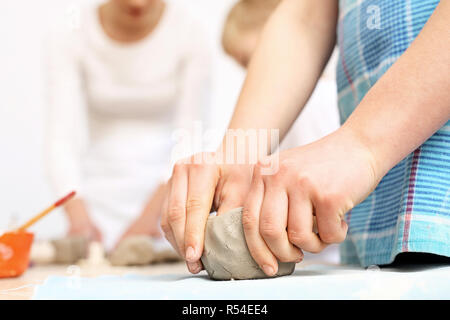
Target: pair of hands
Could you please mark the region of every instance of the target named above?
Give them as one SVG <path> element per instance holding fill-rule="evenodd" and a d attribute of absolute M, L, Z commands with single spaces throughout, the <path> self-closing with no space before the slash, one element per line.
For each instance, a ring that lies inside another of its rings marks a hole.
<path fill-rule="evenodd" d="M 200 259 L 203 249 L 205 225 L 211 208 L 215 208 L 219 215 L 230 209 L 240 206 L 244 207 L 242 222 L 248 247 L 253 258 L 268 276 L 276 274 L 278 267 L 277 259 L 283 262 L 300 262 L 303 257 L 303 250 L 316 253 L 324 249 L 328 244 L 341 242 L 345 239 L 348 227 L 343 218 L 346 212 L 365 199 L 376 186 L 381 178 L 376 177 L 375 162 L 370 151 L 349 132 L 342 128 L 334 133 L 314 143 L 301 147 L 291 149 L 271 156 L 273 161 L 278 156 L 278 171 L 269 175 L 264 175 L 264 165 L 246 165 L 190 164 L 183 161 L 175 165 L 169 184 L 167 199 L 161 222 L 161 226 L 167 239 L 186 261 L 189 271 L 196 274 L 203 269 Z M 318 234 L 313 229 L 316 218 Z"/>

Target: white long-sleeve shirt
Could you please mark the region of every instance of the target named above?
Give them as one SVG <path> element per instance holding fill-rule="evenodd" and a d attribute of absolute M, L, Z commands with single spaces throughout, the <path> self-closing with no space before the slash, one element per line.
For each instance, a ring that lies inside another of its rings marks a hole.
<path fill-rule="evenodd" d="M 88 7 L 82 11 L 80 27 L 75 30 L 56 31 L 48 41 L 48 99 L 49 103 L 46 162 L 51 182 L 57 193 L 62 195 L 73 189 L 77 190 L 87 202 L 91 214 L 106 236 L 107 245 L 111 245 L 129 223 L 139 214 L 154 188 L 165 179 L 170 171 L 170 157 L 173 144 L 172 134 L 175 128 L 191 128 L 193 121 L 206 121 L 206 104 L 210 71 L 209 45 L 200 25 L 183 10 L 172 3 L 167 3 L 165 10 L 156 28 L 145 39 L 129 44 L 123 44 L 108 37 L 100 24 L 97 5 Z"/>

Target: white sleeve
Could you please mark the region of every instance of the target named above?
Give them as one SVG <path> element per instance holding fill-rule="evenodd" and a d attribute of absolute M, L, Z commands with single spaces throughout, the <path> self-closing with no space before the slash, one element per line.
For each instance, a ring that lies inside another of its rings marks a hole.
<path fill-rule="evenodd" d="M 47 93 L 47 118 L 45 140 L 45 163 L 50 182 L 56 193 L 61 195 L 75 189 L 81 195 L 81 173 L 80 162 L 82 153 L 87 143 L 87 135 L 86 106 L 81 73 L 78 59 L 76 35 L 52 34 L 45 44 L 46 49 L 45 58 Z"/>
<path fill-rule="evenodd" d="M 184 35 L 185 42 L 183 50 L 184 54 L 182 67 L 180 73 L 180 91 L 174 127 L 177 132 L 185 132 L 192 137 L 197 133 L 202 134 L 208 128 L 210 104 L 211 72 L 211 45 L 207 36 L 201 25 L 192 22 L 189 26 L 189 33 Z M 215 148 L 210 145 L 208 141 L 202 141 L 201 146 L 192 143 L 184 150 L 187 152 L 172 152 L 170 171 L 174 163 L 180 159 L 201 151 L 210 151 Z"/>

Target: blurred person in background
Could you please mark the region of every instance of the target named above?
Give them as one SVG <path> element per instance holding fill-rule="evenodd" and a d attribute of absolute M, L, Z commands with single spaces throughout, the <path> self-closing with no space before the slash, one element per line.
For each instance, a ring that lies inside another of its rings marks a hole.
<path fill-rule="evenodd" d="M 69 225 L 69 235 L 80 235 L 96 241 L 102 241 L 107 249 L 111 249 L 119 240 L 131 235 L 143 234 L 161 239 L 159 224 L 164 183 L 170 173 L 170 154 L 172 146 L 172 131 L 177 128 L 192 130 L 193 121 L 205 120 L 208 85 L 210 74 L 210 49 L 201 26 L 181 8 L 174 4 L 159 0 L 112 0 L 91 5 L 81 11 L 80 28 L 53 32 L 48 42 L 47 62 L 48 66 L 48 96 L 49 100 L 46 163 L 52 184 L 59 195 L 74 189 L 78 191 L 79 196 L 65 206 Z"/>

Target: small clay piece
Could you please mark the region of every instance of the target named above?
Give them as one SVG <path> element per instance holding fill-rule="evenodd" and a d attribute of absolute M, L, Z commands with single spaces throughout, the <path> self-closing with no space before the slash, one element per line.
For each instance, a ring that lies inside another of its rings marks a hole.
<path fill-rule="evenodd" d="M 77 262 L 81 259 L 85 259 L 87 257 L 88 239 L 82 236 L 70 236 L 60 239 L 53 240 L 52 243 L 55 249 L 54 262 L 58 264 L 73 264 Z"/>
<path fill-rule="evenodd" d="M 30 257 L 30 261 L 35 264 L 42 264 L 40 265 L 50 264 L 54 262 L 55 258 L 55 249 L 51 242 L 49 241 L 38 241 L 34 242 L 31 248 Z"/>
<path fill-rule="evenodd" d="M 208 218 L 205 235 L 204 250 L 201 260 L 210 278 L 217 280 L 246 279 L 250 279 L 269 278 L 260 268 L 251 255 L 246 244 L 245 237 L 242 225 L 242 208 L 237 208 L 217 216 L 211 216 Z M 295 263 L 288 263 L 278 262 L 278 272 L 274 277 L 292 274 L 295 268 Z"/>
<path fill-rule="evenodd" d="M 129 266 L 146 265 L 153 261 L 154 257 L 154 251 L 151 238 L 149 236 L 141 235 L 131 236 L 126 238 L 120 242 L 115 250 L 114 250 L 109 257 L 111 264 L 115 266 Z"/>

